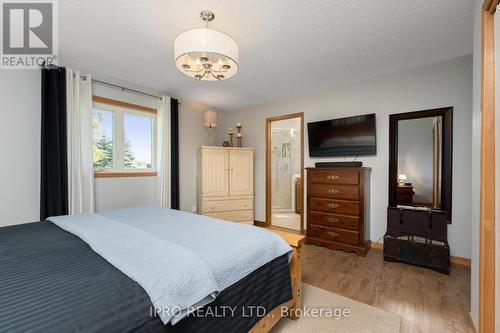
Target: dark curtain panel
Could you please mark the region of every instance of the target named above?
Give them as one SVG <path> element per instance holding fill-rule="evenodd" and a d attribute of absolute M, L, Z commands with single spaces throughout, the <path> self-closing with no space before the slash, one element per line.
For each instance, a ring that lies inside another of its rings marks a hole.
<path fill-rule="evenodd" d="M 65 68 L 42 69 L 41 81 L 41 169 L 40 218 L 42 221 L 51 216 L 63 215 L 68 214 L 67 136 L 66 93 L 66 87 Z"/>
<path fill-rule="evenodd" d="M 171 98 L 171 208 L 179 210 L 180 206 L 179 191 L 179 121 L 178 100 Z"/>

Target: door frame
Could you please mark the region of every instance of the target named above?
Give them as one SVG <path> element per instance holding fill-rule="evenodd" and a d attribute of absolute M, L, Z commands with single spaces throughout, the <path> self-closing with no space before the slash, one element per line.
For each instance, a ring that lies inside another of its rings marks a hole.
<path fill-rule="evenodd" d="M 494 16 L 499 0 L 485 0 L 482 7 L 481 58 L 481 121 L 480 196 L 479 257 L 479 333 L 493 333 L 495 329 L 495 256 L 496 252 L 495 225 L 495 144 L 495 54 L 494 31 Z"/>
<path fill-rule="evenodd" d="M 305 208 L 304 201 L 304 191 L 305 187 L 304 174 L 304 112 L 288 114 L 266 118 L 266 175 L 265 179 L 266 183 L 265 190 L 266 188 L 266 217 L 265 226 L 271 226 L 272 191 L 271 184 L 271 154 L 272 150 L 271 143 L 271 128 L 272 122 L 289 119 L 300 118 L 301 126 L 300 136 L 301 144 L 301 177 L 303 186 L 302 195 L 302 210 L 300 216 L 300 232 L 302 235 L 305 231 L 304 224 L 304 212 Z"/>

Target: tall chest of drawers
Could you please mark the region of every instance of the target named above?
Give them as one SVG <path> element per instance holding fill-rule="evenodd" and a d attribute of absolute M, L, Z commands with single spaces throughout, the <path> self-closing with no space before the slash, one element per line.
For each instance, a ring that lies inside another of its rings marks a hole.
<path fill-rule="evenodd" d="M 354 252 L 365 257 L 368 251 L 370 237 L 369 232 L 369 184 L 370 168 L 307 168 L 307 243 L 326 247 L 332 249 L 338 249 L 350 252 Z"/>

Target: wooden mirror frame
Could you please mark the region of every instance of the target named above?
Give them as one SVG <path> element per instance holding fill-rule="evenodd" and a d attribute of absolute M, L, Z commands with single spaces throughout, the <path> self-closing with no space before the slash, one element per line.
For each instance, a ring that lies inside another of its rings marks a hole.
<path fill-rule="evenodd" d="M 419 111 L 395 114 L 391 114 L 389 118 L 389 200 L 388 202 L 390 207 L 397 207 L 397 183 L 398 161 L 398 122 L 401 120 L 406 120 L 433 117 L 442 116 L 442 139 L 441 194 L 441 206 L 440 210 L 447 212 L 448 223 L 451 224 L 452 210 L 452 155 L 453 133 L 453 107 L 439 108 Z"/>
<path fill-rule="evenodd" d="M 271 166 L 271 154 L 272 150 L 271 137 L 271 126 L 272 122 L 276 121 L 299 118 L 301 123 L 300 139 L 301 145 L 301 169 L 300 173 L 303 184 L 302 191 L 302 210 L 300 216 L 300 233 L 305 234 L 304 221 L 304 212 L 305 208 L 304 201 L 304 187 L 305 189 L 304 180 L 304 112 L 296 113 L 267 118 L 266 121 L 266 187 L 266 219 L 265 226 L 272 226 L 271 220 L 272 210 Z"/>

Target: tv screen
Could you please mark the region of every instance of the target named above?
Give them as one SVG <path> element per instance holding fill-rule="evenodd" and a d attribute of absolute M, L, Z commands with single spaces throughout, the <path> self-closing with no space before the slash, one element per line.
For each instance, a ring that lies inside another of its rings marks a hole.
<path fill-rule="evenodd" d="M 308 123 L 309 157 L 315 157 L 344 156 L 371 155 L 376 155 L 376 119 L 375 114 L 370 114 L 358 116 L 322 121 Z"/>

